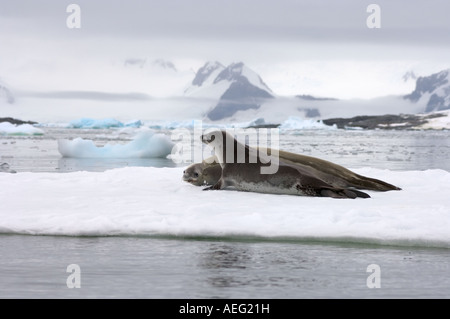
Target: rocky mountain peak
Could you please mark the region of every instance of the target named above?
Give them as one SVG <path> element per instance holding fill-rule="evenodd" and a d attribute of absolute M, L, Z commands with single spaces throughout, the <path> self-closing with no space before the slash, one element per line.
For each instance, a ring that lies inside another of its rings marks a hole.
<path fill-rule="evenodd" d="M 205 82 L 207 80 L 217 71 L 220 71 L 226 68 L 222 65 L 222 64 L 216 61 L 214 62 L 208 62 L 198 70 L 195 77 L 192 82 L 192 85 L 197 86 L 202 86 Z"/>
<path fill-rule="evenodd" d="M 410 94 L 404 96 L 405 99 L 409 99 L 413 102 L 420 102 L 426 103 L 426 112 L 438 111 L 450 109 L 450 68 L 431 75 L 423 77 L 422 76 L 417 78 L 415 90 Z"/>

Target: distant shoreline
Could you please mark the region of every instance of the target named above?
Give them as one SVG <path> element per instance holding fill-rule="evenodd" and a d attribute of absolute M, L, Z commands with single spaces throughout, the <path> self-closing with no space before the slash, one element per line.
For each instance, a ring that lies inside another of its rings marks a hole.
<path fill-rule="evenodd" d="M 328 126 L 335 126 L 339 129 L 357 129 L 372 130 L 376 129 L 391 130 L 413 130 L 418 129 L 429 122 L 429 120 L 447 116 L 446 114 L 438 112 L 434 113 L 426 114 L 400 114 L 396 115 L 392 114 L 378 115 L 368 116 L 370 115 L 364 115 L 347 118 L 336 118 L 317 120 Z M 15 125 L 21 125 L 26 124 L 35 125 L 40 123 L 33 121 L 26 121 L 9 117 L 0 118 L 0 123 L 4 122 L 8 122 Z M 249 126 L 248 128 L 278 128 L 283 124 L 271 123 L 272 124 L 264 123 L 262 124 L 257 124 Z"/>
<path fill-rule="evenodd" d="M 422 125 L 427 124 L 430 119 L 447 116 L 445 114 L 439 113 L 433 113 L 429 114 L 406 114 L 392 115 L 362 116 L 358 116 L 350 118 L 335 118 L 323 120 L 323 123 L 330 126 L 335 125 L 341 129 L 349 129 L 353 128 L 364 129 L 394 129 L 398 130 L 415 129 Z"/>
<path fill-rule="evenodd" d="M 38 124 L 38 122 L 30 121 L 25 121 L 9 117 L 4 117 L 6 118 L 0 118 L 0 123 L 4 122 L 8 122 L 12 124 L 18 125 L 29 124 L 31 125 Z"/>

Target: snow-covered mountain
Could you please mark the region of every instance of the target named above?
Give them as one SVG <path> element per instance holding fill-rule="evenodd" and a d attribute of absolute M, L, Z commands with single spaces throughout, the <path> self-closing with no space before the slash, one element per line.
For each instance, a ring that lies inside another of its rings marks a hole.
<path fill-rule="evenodd" d="M 170 120 L 178 121 L 196 119 L 224 123 L 246 122 L 264 118 L 265 124 L 282 123 L 291 117 L 315 119 L 348 118 L 361 115 L 410 114 L 450 109 L 450 69 L 428 76 L 415 79 L 413 73 L 408 73 L 405 79 L 416 82 L 416 88 L 411 94 L 380 97 L 366 100 L 360 99 L 342 100 L 312 96 L 302 91 L 302 95 L 288 96 L 274 93 L 258 74 L 242 62 L 233 63 L 227 66 L 217 62 L 207 62 L 195 72 L 192 66 L 199 67 L 198 61 L 180 60 L 176 64 L 168 60 L 143 57 L 131 57 L 97 65 L 96 72 L 82 73 L 74 77 L 62 76 L 58 73 L 53 74 L 53 78 L 41 86 L 27 83 L 21 86 L 11 81 L 15 89 L 11 94 L 11 87 L 0 80 L 0 103 L 2 116 L 30 119 L 40 122 L 53 122 L 70 121 L 82 114 L 94 118 L 108 118 L 113 117 L 124 122 L 136 119 L 145 121 Z M 270 72 L 266 72 L 267 79 L 273 80 L 270 76 Z M 290 79 L 285 79 L 285 84 L 289 84 Z M 73 78 L 73 83 L 65 80 Z M 64 102 L 65 108 L 59 106 Z M 13 102 L 15 107 L 9 107 Z"/>
<path fill-rule="evenodd" d="M 410 94 L 404 96 L 404 98 L 416 103 L 425 104 L 425 112 L 430 112 L 450 109 L 450 68 L 431 75 L 429 76 L 417 78 L 415 90 Z"/>
<path fill-rule="evenodd" d="M 0 102 L 5 102 L 9 104 L 13 104 L 15 99 L 13 95 L 6 85 L 1 80 L 0 83 Z"/>
<path fill-rule="evenodd" d="M 177 67 L 173 61 L 160 58 L 155 59 L 149 58 L 132 57 L 115 64 L 115 70 L 111 70 L 111 74 L 115 76 L 110 81 L 120 79 L 120 90 L 139 92 L 158 98 L 167 97 L 178 96 L 182 95 L 187 83 L 191 82 L 194 72 L 189 68 Z"/>
<path fill-rule="evenodd" d="M 171 70 L 175 72 L 177 72 L 177 70 L 173 62 L 162 59 L 157 59 L 153 61 L 153 66 L 156 66 L 166 70 Z"/>
<path fill-rule="evenodd" d="M 218 62 L 207 62 L 204 66 L 200 68 L 191 84 L 185 91 L 186 96 L 198 98 L 211 99 L 213 104 L 212 108 L 206 115 L 211 121 L 219 120 L 233 116 L 236 112 L 251 109 L 258 109 L 266 99 L 272 99 L 274 96 L 270 88 L 264 82 L 259 75 L 249 68 L 242 62 L 233 63 L 226 67 Z"/>
<path fill-rule="evenodd" d="M 200 95 L 204 88 L 213 85 L 215 78 L 226 68 L 220 62 L 214 61 L 216 62 L 208 62 L 198 70 L 195 77 L 192 82 L 191 86 L 186 89 L 185 94 L 194 95 L 200 91 Z"/>
<path fill-rule="evenodd" d="M 150 61 L 146 58 L 129 58 L 124 61 L 124 66 L 128 68 L 136 68 L 145 70 L 151 72 L 166 70 L 177 72 L 177 70 L 173 62 L 163 59 L 159 58 L 152 61 Z"/>

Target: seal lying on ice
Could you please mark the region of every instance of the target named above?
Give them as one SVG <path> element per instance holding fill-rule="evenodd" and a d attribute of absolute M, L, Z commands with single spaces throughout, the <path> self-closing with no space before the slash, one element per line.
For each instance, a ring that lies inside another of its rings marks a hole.
<path fill-rule="evenodd" d="M 303 169 L 307 169 L 313 174 L 332 186 L 339 188 L 352 188 L 379 191 L 401 190 L 401 188 L 377 179 L 364 176 L 357 174 L 341 166 L 328 161 L 317 158 L 288 152 L 279 150 L 279 156 L 280 160 L 293 166 L 297 166 Z M 214 185 L 218 182 L 222 174 L 222 168 L 214 155 L 213 157 L 206 159 L 201 163 L 192 164 L 185 169 L 183 173 L 183 180 L 197 186 Z M 266 150 L 267 155 L 272 153 L 270 148 Z"/>
<path fill-rule="evenodd" d="M 205 188 L 205 190 L 219 189 L 223 189 L 229 186 L 234 186 L 237 190 L 279 194 L 286 194 L 308 196 L 315 196 L 339 198 L 354 198 L 359 197 L 366 198 L 371 197 L 367 194 L 347 187 L 336 186 L 328 182 L 321 177 L 317 169 L 307 165 L 298 165 L 292 164 L 292 160 L 281 158 L 278 162 L 277 170 L 272 173 L 262 174 L 262 169 L 275 158 L 260 153 L 259 150 L 240 143 L 232 136 L 223 131 L 216 131 L 201 136 L 204 143 L 214 147 L 216 157 L 222 170 L 219 180 L 212 186 Z M 230 154 L 227 155 L 227 140 L 232 142 L 234 147 L 232 151 L 233 160 L 230 161 Z M 235 151 L 239 148 L 245 150 L 243 154 L 244 158 L 238 158 Z"/>

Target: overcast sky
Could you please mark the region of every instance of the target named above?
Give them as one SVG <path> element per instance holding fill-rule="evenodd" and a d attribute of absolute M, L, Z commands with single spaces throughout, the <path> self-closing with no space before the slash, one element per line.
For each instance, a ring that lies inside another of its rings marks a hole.
<path fill-rule="evenodd" d="M 305 88 L 304 93 L 328 92 L 336 95 L 346 87 L 332 86 L 338 79 L 359 82 L 355 77 L 359 74 L 363 78 L 385 83 L 378 88 L 368 86 L 356 92 L 343 93 L 342 96 L 368 97 L 382 93 L 390 94 L 389 89 L 408 89 L 401 82 L 401 74 L 411 69 L 422 76 L 450 66 L 450 2 L 442 0 L 420 1 L 375 1 L 347 0 L 334 1 L 256 0 L 127 0 L 74 0 L 70 1 L 52 0 L 0 0 L 0 78 L 19 84 L 18 76 L 25 76 L 35 62 L 46 66 L 27 76 L 38 76 L 42 70 L 57 71 L 62 63 L 71 64 L 75 70 L 84 65 L 90 67 L 99 61 L 112 61 L 133 57 L 160 57 L 172 60 L 181 68 L 197 68 L 207 60 L 218 60 L 225 64 L 235 61 L 243 61 L 263 76 L 264 80 L 283 93 L 290 93 Z M 67 5 L 77 3 L 81 9 L 81 29 L 69 29 L 66 24 Z M 381 29 L 370 29 L 365 22 L 370 14 L 366 10 L 371 2 L 380 5 Z M 282 80 L 289 76 L 299 82 L 289 88 Z M 399 81 L 399 88 L 393 88 L 390 81 Z M 63 72 L 71 71 L 68 66 Z"/>

